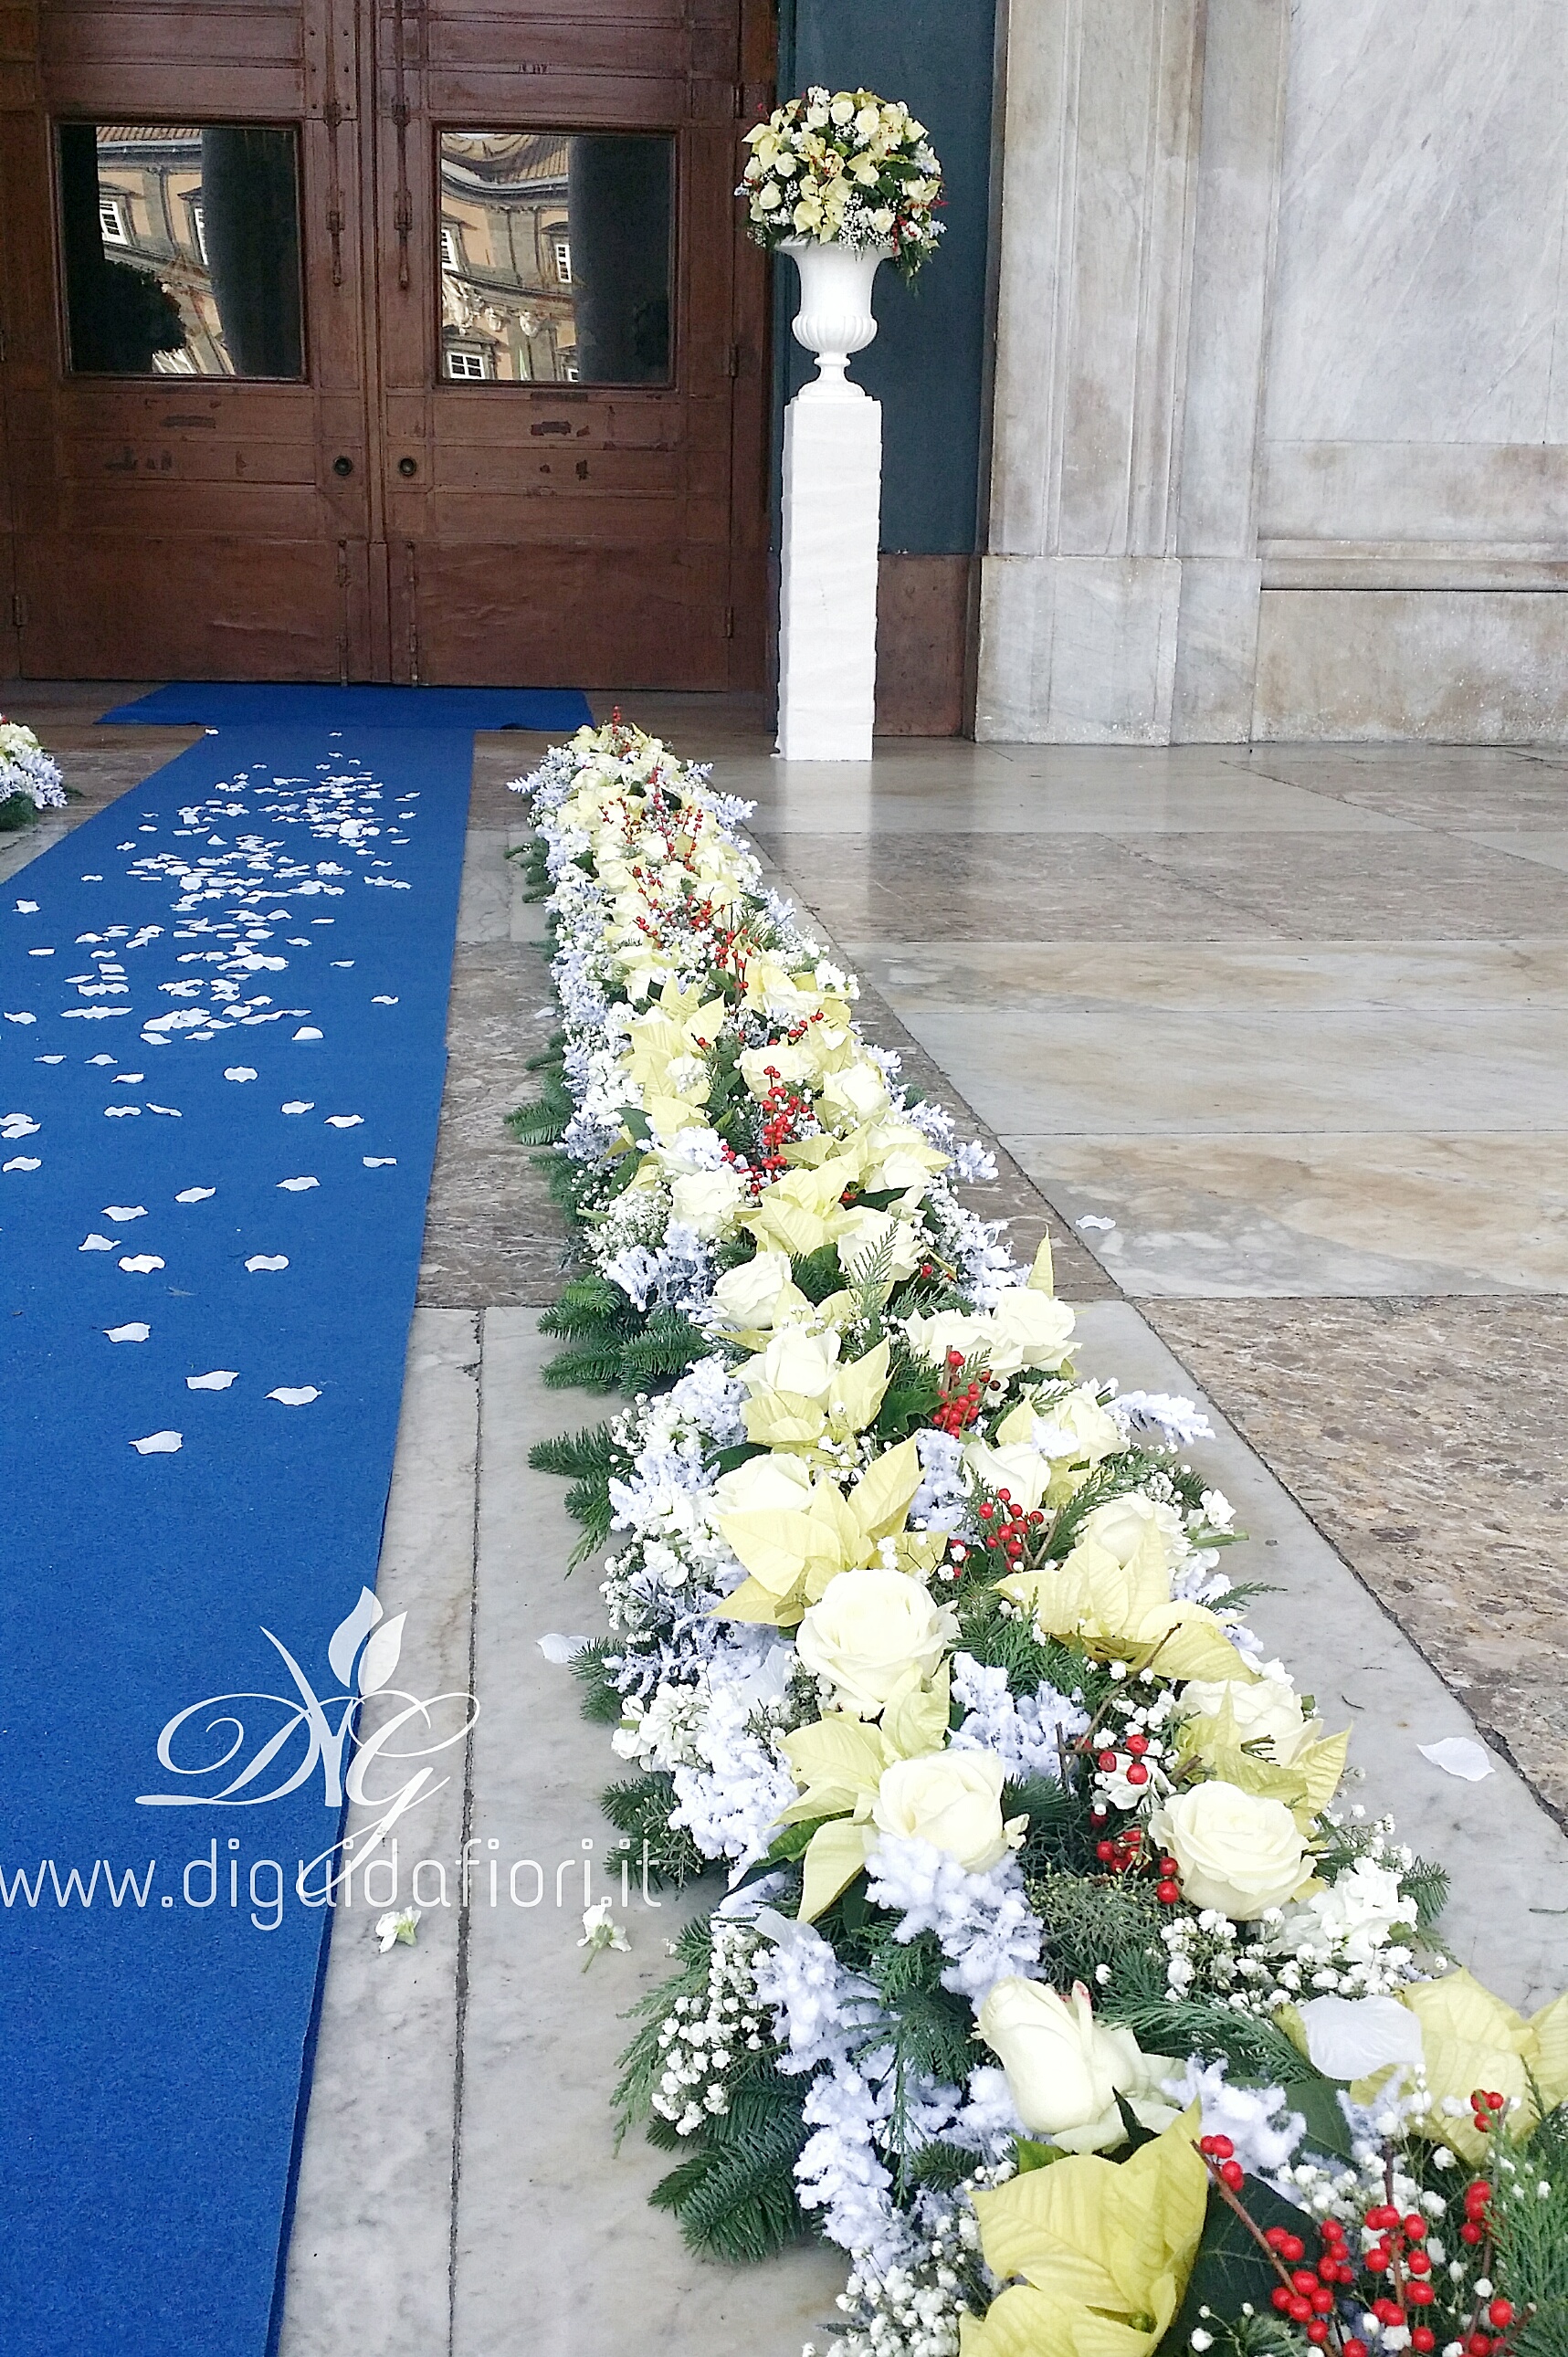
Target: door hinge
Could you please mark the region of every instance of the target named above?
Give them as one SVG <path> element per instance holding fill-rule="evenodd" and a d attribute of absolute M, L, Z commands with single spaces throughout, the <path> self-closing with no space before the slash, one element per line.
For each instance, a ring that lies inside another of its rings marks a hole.
<path fill-rule="evenodd" d="M 27 627 L 27 601 L 21 590 L 14 590 L 11 597 L 11 618 L 13 627 L 19 631 Z"/>
<path fill-rule="evenodd" d="M 726 640 L 732 640 L 735 635 L 735 610 L 733 606 L 726 606 L 725 612 L 725 623 L 724 635 Z"/>
<path fill-rule="evenodd" d="M 728 346 L 727 367 L 728 377 L 733 380 L 738 378 L 740 371 L 741 347 L 738 343 L 733 342 Z"/>

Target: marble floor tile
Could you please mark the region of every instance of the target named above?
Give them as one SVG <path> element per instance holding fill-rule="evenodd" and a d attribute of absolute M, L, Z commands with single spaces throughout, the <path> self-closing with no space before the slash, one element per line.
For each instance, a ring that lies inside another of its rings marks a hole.
<path fill-rule="evenodd" d="M 785 887 L 818 909 L 830 929 L 845 940 L 892 931 L 898 939 L 961 936 L 1013 941 L 1197 941 L 1280 937 L 1293 929 L 1285 922 L 1254 917 L 1200 878 L 1190 883 L 1154 860 L 1146 845 L 1166 840 L 1072 834 L 1046 838 L 1029 833 L 972 836 L 951 823 L 962 814 L 954 811 L 946 826 L 915 835 L 773 838 Z"/>
<path fill-rule="evenodd" d="M 1213 780 L 1187 782 L 1101 777 L 1031 778 L 1024 771 L 966 777 L 957 789 L 949 765 L 914 775 L 876 763 L 875 769 L 822 778 L 802 773 L 804 765 L 776 765 L 772 772 L 735 776 L 743 765 L 730 763 L 724 782 L 757 802 L 752 830 L 768 838 L 864 834 L 874 839 L 952 826 L 956 815 L 975 836 L 1012 834 L 1145 835 L 1171 832 L 1257 834 L 1398 834 L 1410 823 L 1286 784 L 1231 771 Z"/>
<path fill-rule="evenodd" d="M 1568 1560 L 1563 1536 L 1568 1493 L 1562 1409 L 1568 1312 L 1562 1301 L 1453 1299 L 1324 1302 L 1158 1301 L 1146 1311 L 1158 1330 L 1473 1714 L 1487 1740 L 1513 1759 L 1562 1821 L 1568 1815 Z"/>
<path fill-rule="evenodd" d="M 910 1028 L 988 1125 L 1004 1135 L 1090 1133 L 1232 1135 L 1294 1130 L 1325 1134 L 1412 1129 L 1465 1132 L 1568 1132 L 1568 1006 L 1485 1004 L 1470 1009 L 1275 1009 L 1241 1004 L 1221 1010 L 1176 1006 L 1148 1009 L 1133 1024 L 1122 1011 L 1048 1006 L 905 1013 Z"/>
<path fill-rule="evenodd" d="M 1207 893 L 1232 912 L 1238 933 L 1265 930 L 1307 939 L 1479 939 L 1568 933 L 1568 879 L 1446 834 L 1422 833 L 1348 837 L 1299 834 L 1285 844 L 1262 837 L 1176 834 L 1140 841 L 1139 856 L 1194 892 Z"/>
<path fill-rule="evenodd" d="M 1477 833 L 1466 829 L 1466 839 L 1498 853 L 1568 872 L 1568 828 L 1542 829 L 1536 831 Z M 1564 795 L 1564 808 L 1568 810 L 1568 795 Z"/>
<path fill-rule="evenodd" d="M 1522 1135 L 1451 1136 L 1414 1131 L 1398 1134 L 1262 1135 L 1241 1138 L 1128 1135 L 1008 1137 L 1007 1146 L 1066 1222 L 1111 1219 L 1114 1227 L 1080 1230 L 1083 1240 L 1122 1290 L 1137 1297 L 1262 1296 L 1568 1294 L 1568 1138 Z"/>
<path fill-rule="evenodd" d="M 1117 943 L 1112 950 L 1092 940 L 1038 942 L 940 940 L 922 942 L 850 937 L 841 945 L 861 975 L 908 1016 L 977 1007 L 1017 1008 L 1052 1016 L 1060 1008 L 1117 1010 L 1129 1021 L 1163 1007 L 1223 1012 L 1240 1007 L 1286 1010 L 1402 1009 L 1419 1013 L 1520 1005 L 1568 1006 L 1568 941 L 1278 943 Z"/>

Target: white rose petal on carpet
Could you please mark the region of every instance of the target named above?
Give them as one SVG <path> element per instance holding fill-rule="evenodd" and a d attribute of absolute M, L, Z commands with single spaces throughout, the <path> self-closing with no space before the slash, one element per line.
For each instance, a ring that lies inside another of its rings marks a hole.
<path fill-rule="evenodd" d="M 177 1452 L 182 1448 L 182 1434 L 174 1430 L 164 1430 L 138 1439 L 134 1439 L 130 1444 L 140 1455 L 170 1454 Z"/>
<path fill-rule="evenodd" d="M 177 1192 L 174 1200 L 179 1204 L 189 1204 L 209 1199 L 214 1196 L 217 1190 L 209 1187 L 192 1187 Z"/>
<path fill-rule="evenodd" d="M 115 1205 L 103 1207 L 103 1215 L 117 1222 L 124 1223 L 146 1214 L 146 1207 L 142 1205 L 133 1206 Z"/>
<path fill-rule="evenodd" d="M 301 1192 L 319 1186 L 319 1180 L 312 1176 L 298 1176 L 278 1182 L 279 1190 Z"/>
<path fill-rule="evenodd" d="M 357 1125 L 362 1125 L 363 1116 L 354 1114 L 352 1115 L 325 1116 L 327 1125 L 338 1128 L 346 1128 Z"/>
<path fill-rule="evenodd" d="M 317 1387 L 306 1386 L 302 1387 L 277 1387 L 268 1393 L 267 1397 L 289 1407 L 301 1406 L 312 1403 L 321 1395 Z"/>
<path fill-rule="evenodd" d="M 235 1082 L 245 1082 L 255 1080 L 258 1076 L 255 1069 L 243 1066 L 236 1066 L 225 1069 L 223 1077 L 228 1081 Z"/>
<path fill-rule="evenodd" d="M 91 1232 L 78 1248 L 79 1252 L 103 1251 L 114 1251 L 118 1240 L 104 1236 L 97 1232 Z"/>
<path fill-rule="evenodd" d="M 297 1115 L 305 1114 L 314 1109 L 314 1101 L 292 1100 L 282 1104 L 281 1111 L 285 1115 Z"/>
<path fill-rule="evenodd" d="M 166 1264 L 162 1257 L 151 1254 L 123 1257 L 119 1264 L 121 1269 L 128 1273 L 147 1274 L 165 1267 Z"/>
<path fill-rule="evenodd" d="M 259 1254 L 249 1257 L 243 1264 L 248 1272 L 265 1272 L 281 1270 L 290 1265 L 285 1255 L 265 1255 Z"/>
<path fill-rule="evenodd" d="M 237 1379 L 237 1371 L 215 1370 L 206 1373 L 186 1378 L 187 1387 L 193 1391 L 204 1391 L 220 1392 L 227 1390 Z"/>
<path fill-rule="evenodd" d="M 114 1343 L 129 1342 L 139 1343 L 144 1342 L 149 1339 L 151 1329 L 149 1325 L 142 1321 L 131 1321 L 105 1330 L 106 1339 Z"/>
<path fill-rule="evenodd" d="M 38 1157 L 18 1157 L 0 1165 L 0 1168 L 6 1172 L 15 1171 L 28 1172 L 36 1170 L 42 1166 Z"/>
<path fill-rule="evenodd" d="M 373 1168 L 396 1167 L 396 1157 L 364 1157 L 361 1161 L 366 1168 Z"/>
<path fill-rule="evenodd" d="M 321 1039 L 324 1036 L 319 1028 L 308 1026 L 300 1026 L 293 1036 L 295 1041 L 310 1041 Z"/>

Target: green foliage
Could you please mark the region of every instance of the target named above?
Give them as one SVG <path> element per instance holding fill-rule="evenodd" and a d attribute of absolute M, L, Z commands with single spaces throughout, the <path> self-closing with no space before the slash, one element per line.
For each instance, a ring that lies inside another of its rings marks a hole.
<path fill-rule="evenodd" d="M 579 1683 L 581 1716 L 594 1723 L 617 1725 L 626 1714 L 623 1697 L 606 1666 L 607 1657 L 616 1653 L 614 1640 L 601 1640 L 589 1644 L 571 1661 L 570 1668 Z"/>
<path fill-rule="evenodd" d="M 1240 2323 L 1243 2302 L 1264 2313 L 1271 2311 L 1271 2294 L 1280 2279 L 1266 2253 L 1218 2190 L 1211 2189 L 1202 2237 L 1183 2304 L 1161 2342 L 1155 2357 L 1187 2357 L 1191 2334 L 1202 2325 L 1212 2331 L 1215 2320 Z M 1248 2178 L 1238 2197 L 1251 2220 L 1262 2232 L 1277 2225 L 1291 2233 L 1300 2232 L 1303 2212 L 1257 2179 Z M 1297 2357 L 1303 2344 L 1288 2335 L 1283 2343 L 1273 2339 L 1255 2345 L 1255 2357 L 1288 2348 Z M 1199 2316 L 1205 2307 L 1212 2312 L 1212 2319 Z"/>
<path fill-rule="evenodd" d="M 975 2152 L 939 2140 L 923 2145 L 910 2158 L 906 2172 L 907 2180 L 911 2186 L 927 2187 L 941 2191 L 948 2191 L 973 2174 L 977 2164 Z"/>
<path fill-rule="evenodd" d="M 710 1348 L 705 1336 L 682 1312 L 663 1305 L 650 1314 L 641 1332 L 622 1345 L 620 1355 L 620 1383 L 627 1393 L 652 1390 L 664 1382 L 677 1379 Z"/>
<path fill-rule="evenodd" d="M 540 1330 L 549 1336 L 563 1339 L 605 1339 L 613 1334 L 618 1339 L 629 1328 L 629 1306 L 626 1296 L 596 1271 L 569 1280 L 556 1304 L 541 1315 Z"/>
<path fill-rule="evenodd" d="M 1519 2357 L 1568 2357 L 1568 2109 L 1548 2114 L 1520 2156 L 1515 2175 L 1495 2172 L 1499 2191 L 1491 2207 L 1498 2245 L 1498 2266 L 1493 2270 L 1500 2287 L 1520 2309 L 1531 2305 L 1537 2312 L 1509 2337 Z M 1551 2189 L 1544 2198 L 1538 2189 L 1543 2184 Z"/>
<path fill-rule="evenodd" d="M 791 1274 L 793 1284 L 813 1303 L 819 1303 L 843 1286 L 844 1277 L 836 1243 L 829 1242 L 809 1254 L 792 1256 Z"/>
<path fill-rule="evenodd" d="M 891 1443 L 902 1440 L 916 1429 L 928 1426 L 941 1398 L 940 1372 L 931 1361 L 912 1355 L 901 1335 L 890 1337 L 892 1343 L 889 1382 L 873 1428 L 876 1437 Z"/>
<path fill-rule="evenodd" d="M 1030 1902 L 1046 1925 L 1047 1943 L 1043 1961 L 1053 1985 L 1065 1993 L 1079 1980 L 1099 1994 L 1096 1975 L 1101 1965 L 1126 1969 L 1134 1954 L 1157 1960 L 1163 1983 L 1164 1953 L 1158 1937 L 1164 1913 L 1144 1879 L 1091 1876 L 1049 1867 L 1043 1873 L 1032 1873 L 1026 1867 Z"/>
<path fill-rule="evenodd" d="M 1101 1993 L 1100 2010 L 1133 2029 L 1144 2050 L 1182 2056 L 1196 2055 L 1206 2061 L 1226 2057 L 1235 2076 L 1259 2084 L 1302 2081 L 1305 2067 L 1301 2054 L 1272 2023 L 1200 1999 L 1173 2002 L 1152 1990 L 1146 1972 L 1137 1958 L 1126 1954 L 1112 1964 L 1112 1978 Z"/>
<path fill-rule="evenodd" d="M 505 1125 L 521 1144 L 538 1146 L 553 1144 L 563 1136 L 570 1120 L 573 1107 L 563 1082 L 557 1076 L 548 1076 L 537 1102 L 518 1108 L 505 1117 Z"/>
<path fill-rule="evenodd" d="M 29 791 L 18 791 L 0 800 L 0 833 L 17 832 L 35 823 L 39 813 Z"/>
<path fill-rule="evenodd" d="M 612 2099 L 617 2116 L 617 2144 L 631 2126 L 650 2117 L 650 2096 L 661 2072 L 659 2030 L 681 1997 L 703 1997 L 708 1988 L 712 1953 L 711 1920 L 700 1914 L 681 1928 L 672 1943 L 677 1968 L 631 2008 L 629 2018 L 642 2023 L 619 2058 L 620 2074 Z"/>
<path fill-rule="evenodd" d="M 616 1390 L 619 1383 L 621 1364 L 620 1346 L 614 1341 L 588 1344 L 561 1353 L 543 1369 L 542 1383 L 551 1389 L 575 1387 L 601 1391 Z"/>
<path fill-rule="evenodd" d="M 522 868 L 524 879 L 522 897 L 529 901 L 536 901 L 546 898 L 551 888 L 547 866 L 548 851 L 543 836 L 535 832 L 526 843 L 509 851 L 505 856 L 519 862 Z"/>
<path fill-rule="evenodd" d="M 686 1831 L 670 1824 L 671 1813 L 676 1804 L 672 1778 L 668 1771 L 655 1771 L 610 1786 L 601 1794 L 600 1808 L 623 1836 L 633 1871 L 640 1873 L 645 1855 L 650 1882 L 679 1890 L 708 1869 L 709 1864 Z"/>
<path fill-rule="evenodd" d="M 801 2112 L 809 2080 L 784 2077 L 769 2065 L 732 2086 L 728 2109 L 685 2140 L 696 2148 L 652 2190 L 651 2204 L 672 2212 L 690 2248 L 730 2263 L 756 2263 L 779 2252 L 807 2231 L 795 2190 L 793 2166 L 809 2136 Z"/>

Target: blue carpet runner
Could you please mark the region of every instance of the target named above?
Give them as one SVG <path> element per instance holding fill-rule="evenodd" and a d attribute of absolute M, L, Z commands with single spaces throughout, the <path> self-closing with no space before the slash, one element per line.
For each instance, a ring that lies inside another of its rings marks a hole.
<path fill-rule="evenodd" d="M 525 729 L 565 735 L 593 722 L 586 698 L 575 690 L 303 684 L 261 685 L 240 683 L 173 683 L 102 715 L 102 722 L 177 725 L 461 729 L 466 731 Z"/>
<path fill-rule="evenodd" d="M 336 1727 L 354 1685 L 357 1626 L 328 1646 L 376 1575 L 444 1075 L 445 1029 L 472 755 L 468 736 L 270 728 L 209 737 L 0 887 L 0 1501 L 5 1531 L 0 1683 L 0 2342 L 11 2357 L 263 2357 L 277 2341 L 282 2276 L 331 1910 L 299 1897 L 298 1867 L 331 1849 L 341 1812 L 282 1646 Z M 276 1755 L 242 1786 L 241 1776 L 281 1729 Z"/>

